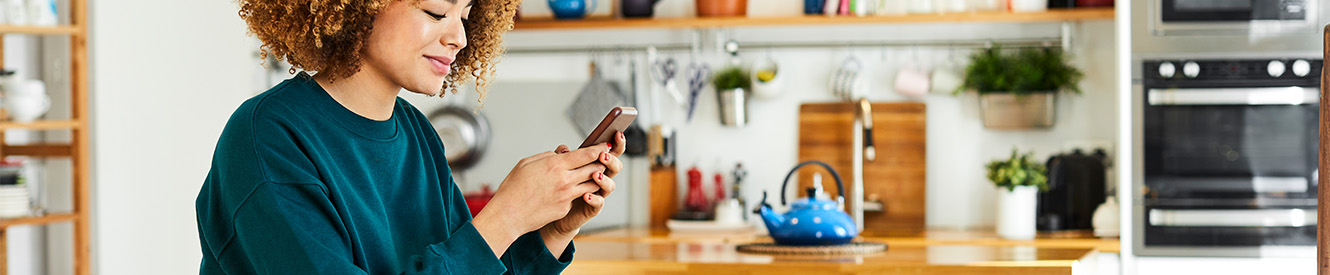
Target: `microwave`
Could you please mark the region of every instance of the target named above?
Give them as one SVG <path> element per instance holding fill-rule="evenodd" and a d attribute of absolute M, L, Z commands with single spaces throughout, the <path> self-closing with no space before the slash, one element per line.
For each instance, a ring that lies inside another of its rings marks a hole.
<path fill-rule="evenodd" d="M 1279 35 L 1316 26 L 1318 12 L 1318 0 L 1151 0 L 1152 34 L 1159 35 Z"/>

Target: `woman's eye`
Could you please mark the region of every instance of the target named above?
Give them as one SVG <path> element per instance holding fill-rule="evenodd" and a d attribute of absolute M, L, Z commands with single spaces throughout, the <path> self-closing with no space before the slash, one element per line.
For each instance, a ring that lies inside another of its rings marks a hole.
<path fill-rule="evenodd" d="M 446 18 L 446 16 L 444 15 L 436 14 L 428 11 L 424 11 L 426 14 L 433 18 L 433 20 L 437 21 Z"/>

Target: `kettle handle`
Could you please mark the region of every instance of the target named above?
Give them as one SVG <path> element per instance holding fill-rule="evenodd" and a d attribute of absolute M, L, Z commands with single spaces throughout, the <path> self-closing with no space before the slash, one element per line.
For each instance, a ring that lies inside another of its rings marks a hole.
<path fill-rule="evenodd" d="M 786 186 L 790 178 L 802 167 L 811 164 L 816 164 L 822 166 L 831 173 L 837 185 L 839 193 L 839 198 L 844 198 L 845 192 L 842 180 L 836 171 L 828 164 L 824 162 L 815 160 L 811 160 L 802 162 L 795 166 L 787 175 L 782 183 L 780 200 L 781 198 L 781 205 L 787 205 L 786 200 Z"/>

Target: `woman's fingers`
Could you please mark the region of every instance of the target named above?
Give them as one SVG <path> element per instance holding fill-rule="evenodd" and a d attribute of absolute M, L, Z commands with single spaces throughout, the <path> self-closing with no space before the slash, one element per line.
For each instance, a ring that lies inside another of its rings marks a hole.
<path fill-rule="evenodd" d="M 588 181 L 577 184 L 568 190 L 566 195 L 563 195 L 564 201 L 570 201 L 573 199 L 581 197 L 587 193 L 594 193 L 600 190 L 600 186 L 594 181 Z"/>
<path fill-rule="evenodd" d="M 607 197 L 614 191 L 616 187 L 616 183 L 610 176 L 606 175 L 602 175 L 595 181 L 599 187 L 600 192 L 595 193 L 603 197 Z"/>
<path fill-rule="evenodd" d="M 598 161 L 605 166 L 606 169 L 604 173 L 610 177 L 616 176 L 618 172 L 622 169 L 623 165 L 622 161 L 616 156 L 610 153 L 602 153 L 601 157 Z"/>
<path fill-rule="evenodd" d="M 576 183 L 592 182 L 596 181 L 597 175 L 603 175 L 606 169 L 604 165 L 599 163 L 592 163 L 573 170 L 567 174 L 566 182 L 578 182 Z"/>
<path fill-rule="evenodd" d="M 569 146 L 566 145 L 566 144 L 562 144 L 558 146 L 557 146 L 555 150 L 553 152 L 560 154 L 566 153 L 571 151 Z"/>
<path fill-rule="evenodd" d="M 626 149 L 626 138 L 623 132 L 621 131 L 616 133 L 613 143 L 615 144 L 610 151 L 613 155 L 618 156 L 622 155 Z"/>
<path fill-rule="evenodd" d="M 584 201 L 595 210 L 597 214 L 604 205 L 605 201 L 605 197 L 594 193 L 586 193 L 583 198 Z"/>
<path fill-rule="evenodd" d="M 527 164 L 556 154 L 552 151 L 548 151 L 544 152 L 526 158 L 520 159 L 516 166 L 523 166 Z"/>
<path fill-rule="evenodd" d="M 610 151 L 607 144 L 602 144 L 594 146 L 579 149 L 566 153 L 557 155 L 559 162 L 563 165 L 560 167 L 567 169 L 573 169 L 584 166 L 588 164 L 596 161 L 601 158 L 601 153 L 604 152 Z"/>

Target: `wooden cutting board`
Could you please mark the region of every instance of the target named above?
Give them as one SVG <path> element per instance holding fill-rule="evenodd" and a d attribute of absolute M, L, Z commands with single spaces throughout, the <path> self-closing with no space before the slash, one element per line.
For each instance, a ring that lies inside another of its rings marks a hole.
<path fill-rule="evenodd" d="M 871 103 L 874 123 L 873 135 L 877 158 L 873 161 L 864 163 L 864 187 L 865 199 L 875 195 L 883 202 L 886 211 L 876 212 L 865 212 L 863 236 L 909 236 L 921 234 L 925 228 L 926 153 L 926 122 L 925 105 L 921 103 Z M 858 113 L 858 104 L 848 103 L 813 103 L 800 105 L 798 160 L 818 160 L 826 162 L 839 172 L 846 185 L 847 210 L 852 207 L 852 183 L 855 177 L 853 173 L 853 150 L 863 150 L 862 145 L 853 143 L 853 124 Z M 807 166 L 799 172 L 799 189 L 789 191 L 801 190 L 812 185 L 812 173 L 818 172 L 823 174 L 823 185 L 834 200 L 837 191 L 833 178 L 818 166 Z M 789 198 L 805 196 L 802 191 L 798 195 L 788 194 Z"/>

